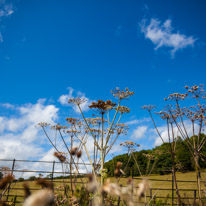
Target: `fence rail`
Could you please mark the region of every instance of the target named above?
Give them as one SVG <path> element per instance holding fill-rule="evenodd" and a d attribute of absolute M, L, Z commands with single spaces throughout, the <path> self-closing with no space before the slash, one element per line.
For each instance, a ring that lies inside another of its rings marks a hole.
<path fill-rule="evenodd" d="M 15 184 L 20 182 L 23 177 L 18 174 L 20 173 L 33 175 L 48 174 L 49 176 L 48 181 L 52 181 L 56 183 L 62 183 L 62 181 L 57 179 L 61 177 L 57 175 L 63 175 L 65 179 L 64 180 L 64 184 L 71 184 L 70 177 L 78 174 L 75 172 L 69 171 L 69 166 L 66 171 L 61 171 L 57 169 L 57 165 L 62 166 L 62 163 L 57 161 L 42 161 L 32 160 L 0 159 L 0 172 L 4 173 L 8 172 L 16 176 L 19 176 L 19 179 L 9 183 L 6 193 L 2 196 L 0 190 L 0 200 L 4 198 L 8 202 L 12 202 L 16 205 L 20 205 L 24 202 L 24 197 L 23 192 L 17 192 L 20 191 L 24 191 L 23 187 L 15 186 Z M 171 182 L 171 188 L 150 188 L 146 196 L 149 202 L 154 199 L 171 199 L 171 203 L 168 205 L 176 205 L 176 201 L 177 197 L 175 195 L 174 182 L 173 178 L 164 180 L 155 178 L 148 178 L 149 181 L 153 182 Z M 198 197 L 197 193 L 197 189 L 179 189 L 180 192 L 189 193 L 190 191 L 190 195 L 186 197 L 182 197 L 182 199 L 186 199 L 195 201 Z M 41 170 L 35 170 L 27 168 L 26 163 L 31 163 L 33 164 L 37 163 L 41 164 L 49 164 L 50 166 L 45 169 L 43 165 Z M 78 172 L 80 178 L 86 177 L 89 172 Z M 158 195 L 157 192 L 160 191 L 165 191 L 172 196 L 163 196 L 162 194 Z M 196 183 L 196 181 L 190 180 L 187 181 L 183 180 L 179 180 L 176 182 L 185 183 Z M 82 166 L 88 167 L 91 165 L 88 163 L 81 163 L 81 162 L 77 165 Z M 137 177 L 132 175 L 133 179 L 138 181 L 144 179 L 141 177 Z M 77 181 L 75 182 L 80 184 L 84 184 L 87 182 Z M 31 188 L 31 191 L 35 191 L 39 188 Z M 25 163 L 24 165 L 18 165 L 18 163 Z M 31 180 L 31 176 L 30 179 L 27 175 L 27 180 Z M 65 165 L 70 164 L 69 162 L 66 162 Z M 121 186 L 124 187 L 124 185 Z M 126 177 L 121 177 L 124 178 Z"/>

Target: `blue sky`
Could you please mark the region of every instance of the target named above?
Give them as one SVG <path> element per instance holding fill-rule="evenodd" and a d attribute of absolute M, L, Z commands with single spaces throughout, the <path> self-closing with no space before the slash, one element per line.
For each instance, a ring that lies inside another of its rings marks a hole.
<path fill-rule="evenodd" d="M 60 1 L 20 0 L 0 0 L 0 89 L 0 124 L 0 138 L 4 145 L 5 157 L 11 158 L 15 155 L 20 158 L 31 158 L 31 155 L 23 156 L 17 151 L 11 149 L 24 143 L 25 151 L 29 152 L 29 148 L 36 148 L 38 152 L 33 154 L 33 158 L 39 158 L 46 157 L 48 148 L 45 142 L 39 142 L 34 125 L 38 122 L 45 120 L 53 122 L 63 122 L 65 116 L 80 116 L 72 108 L 64 105 L 59 99 L 61 95 L 67 95 L 73 90 L 72 96 L 80 95 L 86 97 L 89 101 L 100 99 L 106 100 L 113 98 L 109 91 L 117 87 L 123 88 L 128 87 L 136 93 L 130 100 L 125 101 L 125 105 L 131 107 L 131 112 L 123 119 L 124 123 L 133 121 L 128 137 L 141 144 L 143 148 L 153 148 L 157 137 L 149 131 L 146 136 L 145 131 L 152 127 L 148 119 L 148 114 L 140 109 L 141 106 L 148 104 L 156 105 L 160 108 L 165 104 L 163 100 L 172 92 L 184 92 L 184 86 L 205 83 L 206 49 L 206 16 L 205 12 L 206 4 L 204 0 L 172 0 L 140 1 L 126 0 L 100 0 L 96 1 L 64 0 Z M 23 135 L 29 135 L 33 132 L 27 143 L 22 139 Z"/>

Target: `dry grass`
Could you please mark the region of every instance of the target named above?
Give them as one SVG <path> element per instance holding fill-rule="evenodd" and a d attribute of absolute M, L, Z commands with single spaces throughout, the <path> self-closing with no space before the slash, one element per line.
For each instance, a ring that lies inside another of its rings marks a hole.
<path fill-rule="evenodd" d="M 158 197 L 167 197 L 167 196 L 171 197 L 173 192 L 169 191 L 172 187 L 172 182 L 166 180 L 172 180 L 172 176 L 173 175 L 169 174 L 167 175 L 152 175 L 147 179 L 150 179 L 150 188 L 154 188 L 156 190 L 152 190 L 152 194 L 156 196 L 158 200 Z M 11 184 L 11 188 L 10 193 L 13 197 L 8 198 L 11 200 L 14 196 L 16 196 L 24 196 L 23 183 L 24 182 L 16 182 Z M 182 173 L 178 172 L 180 173 L 177 173 L 177 180 L 180 181 L 196 181 L 196 179 L 195 172 Z M 197 186 L 195 182 L 178 182 L 179 189 L 193 190 L 197 189 Z M 55 189 L 56 189 L 65 182 L 70 186 L 70 180 L 68 179 L 62 180 L 64 179 L 54 179 L 54 185 Z M 36 181 L 31 181 L 29 182 L 28 182 L 31 189 L 33 189 L 32 192 L 34 192 L 39 189 L 42 187 L 38 185 L 34 182 Z M 183 197 L 185 193 L 187 197 L 193 198 L 194 196 L 194 192 L 192 191 L 182 191 L 180 193 Z M 118 183 L 123 185 L 123 186 L 127 184 L 128 178 L 120 178 L 122 179 Z M 134 185 L 137 186 L 139 182 L 140 184 L 141 179 L 134 179 Z M 109 179 L 112 183 L 117 181 L 117 179 L 113 177 Z M 23 201 L 23 197 L 18 197 L 16 201 Z M 83 182 L 87 182 L 89 180 L 86 178 L 82 178 Z M 203 184 L 202 186 L 202 190 L 206 189 L 206 188 Z M 149 192 L 148 190 L 147 195 L 148 196 L 150 195 L 150 190 Z M 202 174 L 204 180 L 204 176 L 206 177 L 205 173 Z M 76 181 L 80 182 L 80 178 Z M 172 201 L 168 199 L 168 203 Z M 162 190 L 163 189 L 170 189 L 168 190 Z M 78 186 L 81 183 L 77 183 Z M 175 191 L 174 193 L 175 197 L 176 197 Z M 154 181 L 156 180 L 161 180 L 159 181 Z M 148 198 L 148 202 L 150 198 L 148 197 Z"/>

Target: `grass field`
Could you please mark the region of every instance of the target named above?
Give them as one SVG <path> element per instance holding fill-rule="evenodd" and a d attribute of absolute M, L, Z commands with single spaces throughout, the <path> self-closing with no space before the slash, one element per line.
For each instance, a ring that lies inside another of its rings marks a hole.
<path fill-rule="evenodd" d="M 156 195 L 156 199 L 160 199 L 164 200 L 166 198 L 162 198 L 167 196 L 172 197 L 172 190 L 171 192 L 172 186 L 172 176 L 173 175 L 169 174 L 167 175 L 151 175 L 148 177 L 150 186 L 151 189 L 152 187 L 152 196 Z M 180 190 L 180 194 L 185 197 L 193 198 L 194 196 L 194 191 L 191 191 L 197 189 L 196 183 L 194 182 L 178 182 L 178 185 Z M 18 196 L 16 200 L 22 202 L 23 200 L 24 193 L 23 186 L 23 182 L 16 182 L 11 184 L 11 187 L 9 195 L 11 195 L 8 200 L 10 200 L 16 196 Z M 186 173 L 177 173 L 177 180 L 180 181 L 196 181 L 195 172 L 190 172 Z M 70 179 L 64 179 L 66 180 L 58 179 L 54 179 L 54 183 L 55 189 L 58 189 L 62 184 L 63 186 L 63 181 L 70 186 Z M 39 189 L 41 189 L 41 187 L 37 185 L 36 185 L 35 181 L 32 181 L 28 182 L 31 189 L 33 189 L 32 192 L 34 192 Z M 128 178 L 121 178 L 121 179 L 118 184 L 126 185 L 127 183 Z M 137 186 L 140 181 L 139 177 L 134 177 L 134 185 Z M 151 190 L 147 190 L 147 201 L 149 201 L 150 200 Z M 118 179 L 111 177 L 113 178 L 109 178 L 111 182 L 116 182 L 117 180 Z M 78 181 L 77 185 L 78 185 L 82 184 L 79 177 L 78 177 Z M 206 177 L 206 173 L 201 174 L 204 180 Z M 87 178 L 82 178 L 83 182 L 87 183 Z M 203 184 L 202 186 L 202 190 L 206 189 L 206 188 Z M 168 203 L 171 203 L 171 199 L 168 199 Z M 175 190 L 174 192 L 174 196 L 176 197 Z M 193 201 L 191 198 L 190 202 Z M 164 189 L 168 189 L 169 190 L 164 190 Z M 183 190 L 187 190 L 188 191 L 183 191 Z M 18 205 L 20 204 L 15 204 Z"/>

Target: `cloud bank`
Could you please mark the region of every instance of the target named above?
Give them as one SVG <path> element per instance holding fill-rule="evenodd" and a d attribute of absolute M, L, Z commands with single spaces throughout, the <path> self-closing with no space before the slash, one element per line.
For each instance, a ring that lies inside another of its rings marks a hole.
<path fill-rule="evenodd" d="M 0 116 L 0 139 L 1 145 L 0 143 L 1 158 L 10 159 L 16 158 L 17 159 L 26 159 L 43 156 L 44 149 L 41 144 L 43 138 L 39 131 L 39 130 L 36 126 L 39 122 L 44 121 L 53 124 L 57 120 L 58 116 L 58 109 L 53 105 L 44 105 L 44 100 L 40 100 L 35 104 L 26 104 L 22 106 L 15 108 L 17 115 L 9 117 L 7 116 Z M 15 105 L 9 105 L 9 107 L 13 109 Z M 5 105 L 8 106 L 8 104 Z"/>

